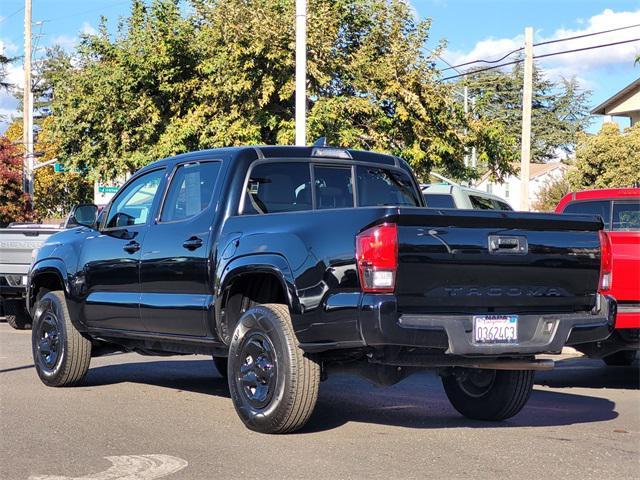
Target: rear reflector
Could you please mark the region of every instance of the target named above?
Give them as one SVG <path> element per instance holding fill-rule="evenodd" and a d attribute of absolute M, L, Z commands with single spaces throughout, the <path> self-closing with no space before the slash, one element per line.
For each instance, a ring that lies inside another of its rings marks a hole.
<path fill-rule="evenodd" d="M 605 231 L 601 230 L 599 233 L 601 254 L 599 288 L 600 291 L 605 291 L 611 289 L 612 277 L 612 249 L 610 237 Z"/>
<path fill-rule="evenodd" d="M 397 226 L 393 224 L 384 224 L 367 229 L 356 236 L 356 255 L 361 286 L 364 292 L 394 292 L 398 259 L 398 249 Z"/>

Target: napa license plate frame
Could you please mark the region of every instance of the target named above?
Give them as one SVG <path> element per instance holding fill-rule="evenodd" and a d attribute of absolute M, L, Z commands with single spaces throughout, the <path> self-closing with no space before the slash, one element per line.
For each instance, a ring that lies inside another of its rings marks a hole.
<path fill-rule="evenodd" d="M 477 344 L 518 344 L 518 315 L 497 315 L 473 315 L 473 342 Z"/>

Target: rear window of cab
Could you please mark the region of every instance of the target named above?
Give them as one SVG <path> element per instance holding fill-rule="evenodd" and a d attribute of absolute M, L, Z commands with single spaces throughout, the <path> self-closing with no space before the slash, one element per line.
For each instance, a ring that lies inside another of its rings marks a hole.
<path fill-rule="evenodd" d="M 624 200 L 605 200 L 595 200 L 575 201 L 568 204 L 565 208 L 562 213 L 579 214 L 599 215 L 603 220 L 606 230 L 617 231 L 640 231 L 640 199 Z"/>
<path fill-rule="evenodd" d="M 243 214 L 261 214 L 324 209 L 347 208 L 357 206 L 420 206 L 416 189 L 409 175 L 405 172 L 394 168 L 343 164 L 332 164 L 301 162 L 268 162 L 255 165 L 252 169 L 247 183 L 243 210 Z"/>

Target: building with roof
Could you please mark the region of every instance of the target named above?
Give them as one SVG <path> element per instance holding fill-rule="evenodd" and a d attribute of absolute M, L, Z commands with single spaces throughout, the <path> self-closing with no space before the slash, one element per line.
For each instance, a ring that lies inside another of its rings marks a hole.
<path fill-rule="evenodd" d="M 510 204 L 516 210 L 520 209 L 520 204 L 522 183 L 519 177 L 520 164 L 514 164 L 516 173 L 507 177 L 501 182 L 496 182 L 491 180 L 488 174 L 485 174 L 475 186 L 475 188 L 500 196 Z M 561 179 L 565 175 L 568 168 L 566 164 L 559 162 L 554 162 L 550 163 L 530 163 L 529 199 L 532 206 L 537 202 L 540 191 L 549 183 Z"/>
<path fill-rule="evenodd" d="M 590 114 L 604 116 L 604 122 L 612 122 L 614 117 L 626 117 L 630 119 L 631 126 L 640 120 L 640 78 L 639 78 L 593 109 Z"/>

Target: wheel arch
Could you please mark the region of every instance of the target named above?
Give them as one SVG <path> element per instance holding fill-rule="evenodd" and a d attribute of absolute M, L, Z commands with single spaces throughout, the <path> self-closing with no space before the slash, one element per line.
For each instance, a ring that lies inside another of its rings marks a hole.
<path fill-rule="evenodd" d="M 292 315 L 300 314 L 302 309 L 298 297 L 291 270 L 286 259 L 279 255 L 254 254 L 245 256 L 232 260 L 225 268 L 220 278 L 215 307 L 215 327 L 219 337 L 225 344 L 229 344 L 231 334 L 241 315 L 248 305 L 258 303 L 280 303 L 286 305 Z"/>
<path fill-rule="evenodd" d="M 46 259 L 33 266 L 30 273 L 27 298 L 27 307 L 29 312 L 33 315 L 33 310 L 38 293 L 42 287 L 50 291 L 57 290 L 63 290 L 67 298 L 70 292 L 68 280 L 63 272 L 66 272 L 66 268 L 62 259 Z"/>

